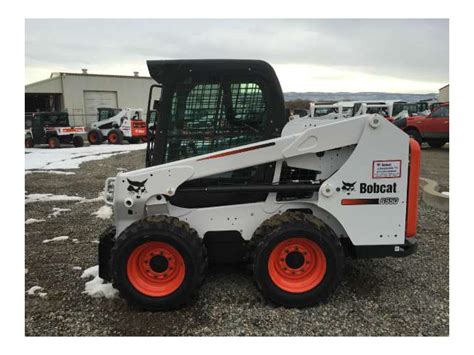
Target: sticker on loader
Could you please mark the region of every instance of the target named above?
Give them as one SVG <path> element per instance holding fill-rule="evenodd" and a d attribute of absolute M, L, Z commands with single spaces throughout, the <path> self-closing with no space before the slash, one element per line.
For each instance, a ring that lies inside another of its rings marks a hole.
<path fill-rule="evenodd" d="M 401 160 L 384 160 L 382 161 L 373 161 L 372 174 L 372 178 L 401 178 Z"/>

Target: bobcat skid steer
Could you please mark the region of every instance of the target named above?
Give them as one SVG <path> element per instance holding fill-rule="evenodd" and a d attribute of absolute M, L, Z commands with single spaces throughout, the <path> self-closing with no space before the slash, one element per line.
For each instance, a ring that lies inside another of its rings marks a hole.
<path fill-rule="evenodd" d="M 143 109 L 135 109 L 127 108 L 123 109 L 109 108 L 98 108 L 98 121 L 91 124 L 91 129 L 88 134 L 87 138 L 91 145 L 101 144 L 107 139 L 110 144 L 122 144 L 125 139 L 131 143 L 138 143 L 147 137 L 147 131 L 145 122 L 142 118 L 143 114 Z"/>
<path fill-rule="evenodd" d="M 288 121 L 285 115 L 283 96 L 277 77 L 271 66 L 265 62 L 252 60 L 168 60 L 147 62 L 151 77 L 159 83 L 150 89 L 150 99 L 155 88 L 161 90 L 157 120 L 148 141 L 146 168 L 119 174 L 106 180 L 106 202 L 113 206 L 115 222 L 99 239 L 99 276 L 112 283 L 131 304 L 150 310 L 174 309 L 187 302 L 204 279 L 207 263 L 247 261 L 251 266 L 256 284 L 266 298 L 278 304 L 290 307 L 310 306 L 326 299 L 335 289 L 341 278 L 345 257 L 402 257 L 415 252 L 420 158 L 420 146 L 403 132 L 379 115 L 362 115 L 341 120 L 315 120 L 311 118 L 299 118 Z"/>

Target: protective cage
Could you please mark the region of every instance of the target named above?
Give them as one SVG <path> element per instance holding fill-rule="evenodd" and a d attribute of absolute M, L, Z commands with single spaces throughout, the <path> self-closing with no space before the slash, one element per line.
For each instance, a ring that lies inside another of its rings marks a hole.
<path fill-rule="evenodd" d="M 273 138 L 279 137 L 286 120 L 283 96 L 279 82 L 273 69 L 266 62 L 246 60 L 184 60 L 182 61 L 149 61 L 148 65 L 151 76 L 160 84 L 150 89 L 148 123 L 149 129 L 146 166 L 153 166 Z M 234 204 L 257 202 L 265 200 L 267 193 L 243 194 L 236 192 L 213 194 L 210 200 L 207 194 L 189 190 L 202 187 L 255 184 L 271 184 L 274 175 L 275 163 L 269 163 L 187 182 L 181 186 L 181 191 L 188 190 L 187 194 L 178 192 L 170 199 L 174 205 L 190 208 L 224 205 L 230 201 Z M 162 88 L 160 100 L 152 103 L 152 90 L 158 86 Z M 282 172 L 283 182 L 290 182 L 289 177 L 294 175 L 294 168 L 289 175 L 285 165 Z"/>
<path fill-rule="evenodd" d="M 150 135 L 147 150 L 147 167 L 242 145 L 262 140 L 278 137 L 286 121 L 283 96 L 279 82 L 272 68 L 266 62 L 250 60 L 183 60 L 181 61 L 147 61 L 150 74 L 162 87 L 161 100 L 152 106 L 157 109 L 159 119 L 155 121 L 155 126 Z"/>

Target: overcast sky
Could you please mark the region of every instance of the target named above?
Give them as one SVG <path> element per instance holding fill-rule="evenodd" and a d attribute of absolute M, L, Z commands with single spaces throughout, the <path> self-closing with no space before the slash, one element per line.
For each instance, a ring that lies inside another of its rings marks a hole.
<path fill-rule="evenodd" d="M 26 20 L 26 84 L 48 78 L 51 72 L 80 72 L 81 68 L 88 68 L 89 73 L 132 75 L 133 71 L 139 71 L 141 75 L 149 75 L 145 63 L 148 59 L 211 58 L 231 58 L 264 59 L 274 66 L 284 91 L 320 91 L 324 92 L 347 91 L 351 92 L 372 91 L 415 93 L 426 93 L 435 92 L 449 82 L 449 20 L 209 20 L 69 20 Z"/>

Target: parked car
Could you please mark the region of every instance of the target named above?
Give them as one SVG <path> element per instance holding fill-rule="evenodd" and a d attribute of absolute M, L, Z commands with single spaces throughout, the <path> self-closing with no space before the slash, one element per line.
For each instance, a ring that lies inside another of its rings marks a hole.
<path fill-rule="evenodd" d="M 61 144 L 72 144 L 76 147 L 82 147 L 84 141 L 82 136 L 86 133 L 85 127 L 71 127 L 69 121 L 69 117 L 67 112 L 38 112 L 25 117 L 25 147 L 30 148 L 37 144 L 47 144 L 51 148 L 59 148 Z"/>
<path fill-rule="evenodd" d="M 415 116 L 402 118 L 395 121 L 394 124 L 403 130 L 413 138 L 417 140 L 420 145 L 424 142 L 427 142 L 432 148 L 439 148 L 449 141 L 449 103 L 443 103 L 430 114 L 426 116 Z"/>

